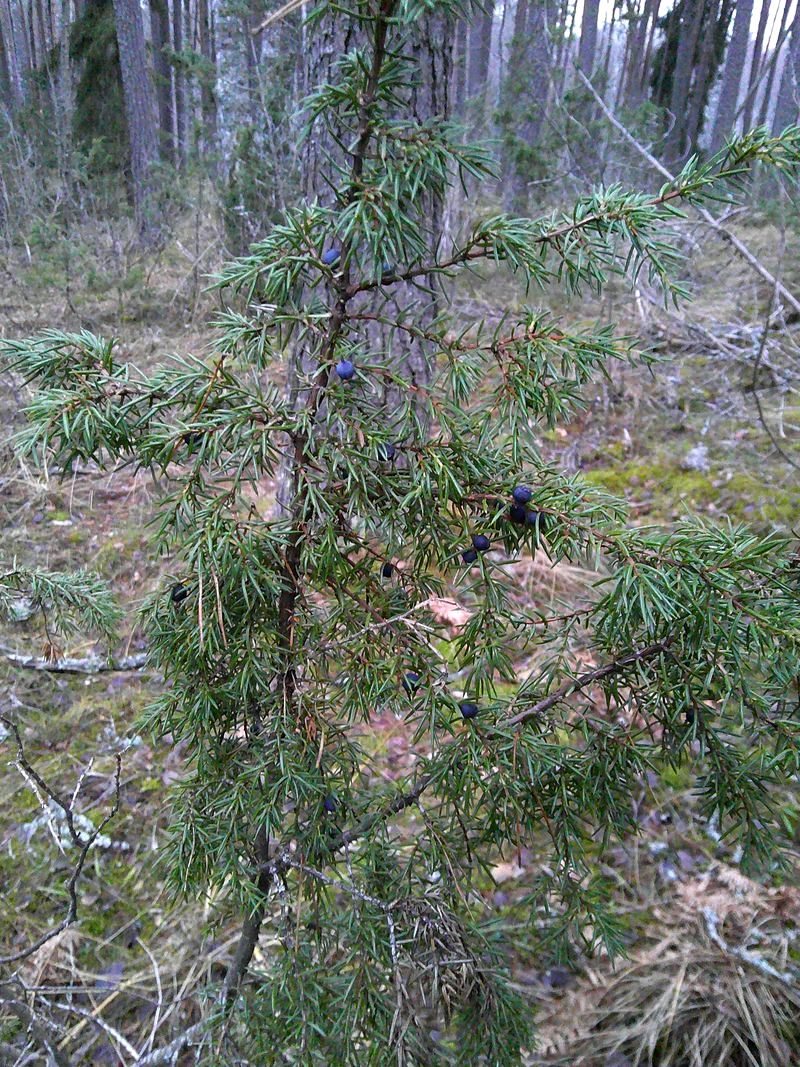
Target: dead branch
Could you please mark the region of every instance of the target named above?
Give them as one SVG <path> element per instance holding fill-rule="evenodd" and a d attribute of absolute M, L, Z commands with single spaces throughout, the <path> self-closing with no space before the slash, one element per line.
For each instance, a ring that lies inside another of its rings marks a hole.
<path fill-rule="evenodd" d="M 16 991 L 17 985 L 14 981 L 5 981 L 0 983 L 0 1003 L 9 1009 L 17 1018 L 30 1038 L 45 1050 L 48 1064 L 53 1064 L 57 1067 L 71 1067 L 71 1062 L 69 1058 L 58 1046 L 57 1042 L 48 1032 L 48 1026 L 44 1024 L 24 999 L 24 987 L 22 987 L 22 996 L 10 995 Z M 14 1056 L 18 1058 L 18 1050 L 14 1050 Z M 9 1063 L 15 1062 L 9 1059 Z"/>
<path fill-rule="evenodd" d="M 0 957 L 0 965 L 15 963 L 27 958 L 73 923 L 78 917 L 77 885 L 89 852 L 100 835 L 119 810 L 120 794 L 121 754 L 115 754 L 114 799 L 111 809 L 98 826 L 90 833 L 80 831 L 75 825 L 74 806 L 78 793 L 77 788 L 69 802 L 65 802 L 39 774 L 26 758 L 22 739 L 16 722 L 4 715 L 0 715 L 0 720 L 14 736 L 17 747 L 16 765 L 35 793 L 43 810 L 48 812 L 42 796 L 46 796 L 63 810 L 68 832 L 75 847 L 79 849 L 78 857 L 67 884 L 69 902 L 67 912 L 61 922 L 26 948 L 10 955 Z"/>
<path fill-rule="evenodd" d="M 800 315 L 800 301 L 777 279 L 771 273 L 742 241 L 705 208 L 695 205 L 695 209 L 704 221 L 726 241 L 730 244 L 741 257 L 760 277 L 774 287 L 776 292 Z M 675 182 L 675 176 L 639 142 L 633 136 L 623 124 L 619 121 L 582 71 L 576 67 L 577 75 L 595 99 L 606 117 L 618 131 L 652 167 L 670 182 Z"/>
<path fill-rule="evenodd" d="M 54 673 L 81 674 L 95 674 L 107 672 L 138 672 L 146 665 L 147 653 L 139 653 L 110 661 L 94 655 L 81 658 L 67 657 L 52 661 L 45 658 L 17 653 L 5 647 L 0 647 L 0 653 L 11 663 L 23 669 L 30 669 Z"/>

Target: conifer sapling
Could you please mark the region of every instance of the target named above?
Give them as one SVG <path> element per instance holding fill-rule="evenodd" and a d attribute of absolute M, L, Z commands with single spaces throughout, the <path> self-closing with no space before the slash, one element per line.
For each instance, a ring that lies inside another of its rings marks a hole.
<path fill-rule="evenodd" d="M 529 952 L 619 950 L 623 938 L 599 864 L 602 846 L 638 832 L 632 800 L 653 768 L 679 765 L 696 776 L 697 817 L 714 817 L 747 862 L 770 861 L 785 832 L 770 798 L 799 772 L 796 687 L 800 615 L 788 537 L 695 518 L 662 532 L 630 524 L 625 503 L 543 459 L 541 434 L 580 410 L 591 382 L 614 362 L 639 362 L 636 346 L 606 326 L 571 328 L 535 305 L 505 308 L 486 321 L 450 317 L 441 292 L 475 270 L 518 281 L 521 295 L 563 284 L 571 293 L 601 292 L 611 277 L 644 274 L 671 299 L 682 299 L 672 228 L 683 207 L 725 195 L 753 162 L 793 169 L 800 158 L 800 131 L 747 133 L 705 163 L 695 159 L 659 190 L 600 189 L 564 210 L 528 220 L 476 209 L 464 227 L 443 237 L 434 227 L 452 182 L 476 186 L 494 173 L 491 155 L 445 118 L 418 122 L 410 105 L 417 23 L 433 10 L 466 15 L 457 0 L 423 5 L 385 0 L 357 5 L 359 48 L 341 58 L 306 103 L 310 136 L 326 138 L 329 199 L 302 202 L 218 279 L 226 303 L 211 359 L 172 360 L 151 375 L 121 360 L 116 343 L 85 332 L 0 341 L 0 352 L 37 389 L 21 449 L 71 470 L 75 461 L 126 462 L 163 478 L 155 545 L 189 575 L 199 611 L 171 612 L 165 586 L 155 590 L 144 611 L 152 662 L 169 683 L 144 720 L 156 737 L 185 742 L 185 777 L 175 789 L 165 860 L 175 894 L 214 902 L 217 917 L 240 916 L 240 935 L 220 995 L 220 1043 L 234 1033 L 237 1060 L 426 1065 L 450 1061 L 516 1066 L 531 1043 L 530 1010 L 507 968 L 517 938 Z M 534 606 L 520 599 L 513 564 L 532 547 L 521 525 L 539 525 L 546 518 L 551 562 L 602 563 L 603 581 L 580 611 Z M 482 899 L 487 866 L 525 844 L 540 858 L 536 877 L 522 884 L 509 925 Z M 389 772 L 382 747 L 384 711 L 403 723 L 412 759 Z M 403 545 L 403 583 L 384 583 L 375 562 L 395 555 Z M 403 267 L 389 301 L 374 268 L 389 256 Z M 464 620 L 455 625 L 433 607 L 443 593 L 458 600 Z M 468 569 L 494 538 L 503 566 Z M 279 481 L 278 507 L 252 497 L 267 478 Z M 270 383 L 270 368 L 285 362 L 291 387 L 285 395 Z M 311 17 L 310 34 L 322 17 L 355 18 L 324 2 Z M 421 357 L 413 368 L 397 357 L 400 337 Z M 355 376 L 355 362 L 367 369 L 362 390 L 335 387 Z M 454 703 L 466 721 L 480 714 L 480 730 L 453 725 Z M 253 958 L 262 928 L 277 948 Z M 201 450 L 190 457 L 186 429 L 203 434 Z M 715 708 L 687 729 L 687 717 L 698 704 Z M 386 471 L 395 454 L 386 436 L 403 442 L 402 461 Z M 464 529 L 486 530 L 463 550 Z M 405 666 L 424 663 L 425 685 Z"/>

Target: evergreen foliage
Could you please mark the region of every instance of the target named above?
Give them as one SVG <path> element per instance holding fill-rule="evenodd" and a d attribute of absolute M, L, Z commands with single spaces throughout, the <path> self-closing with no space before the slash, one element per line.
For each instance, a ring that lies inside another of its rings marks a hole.
<path fill-rule="evenodd" d="M 0 352 L 36 390 L 20 448 L 69 472 L 74 461 L 127 462 L 167 481 L 152 536 L 171 568 L 144 608 L 152 659 L 168 683 L 146 717 L 151 731 L 186 745 L 187 775 L 176 788 L 166 862 L 174 892 L 210 898 L 220 917 L 237 908 L 246 920 L 219 1011 L 241 1004 L 242 1041 L 259 1063 L 408 1063 L 516 1064 L 531 1037 L 528 1012 L 507 978 L 502 928 L 485 915 L 475 889 L 493 859 L 545 834 L 549 849 L 521 916 L 526 939 L 572 948 L 622 948 L 622 934 L 594 865 L 599 845 L 638 832 L 630 799 L 649 769 L 692 764 L 703 809 L 752 864 L 775 862 L 783 831 L 773 792 L 798 772 L 799 581 L 789 539 L 688 517 L 670 532 L 629 525 L 625 503 L 542 461 L 536 436 L 582 410 L 585 386 L 616 362 L 642 359 L 633 342 L 608 328 L 570 332 L 534 305 L 497 323 L 453 321 L 427 283 L 400 307 L 389 299 L 399 282 L 434 278 L 448 287 L 483 264 L 509 269 L 527 291 L 557 283 L 570 292 L 601 291 L 611 276 L 649 275 L 673 301 L 685 297 L 671 227 L 686 206 L 724 197 L 757 160 L 789 171 L 800 159 L 800 129 L 747 134 L 703 165 L 694 159 L 656 194 L 601 188 L 566 212 L 532 219 L 495 214 L 429 253 L 422 194 L 444 193 L 451 181 L 491 174 L 491 158 L 446 122 L 397 121 L 414 68 L 399 47 L 410 26 L 433 2 L 357 0 L 351 16 L 362 20 L 368 45 L 340 59 L 336 81 L 318 87 L 308 102 L 309 120 L 351 130 L 334 206 L 303 202 L 221 275 L 217 341 L 210 359 L 174 359 L 150 376 L 121 359 L 118 344 L 82 332 L 0 343 Z M 518 606 L 507 562 L 536 551 L 555 561 L 602 562 L 606 574 L 592 606 L 555 616 Z M 405 778 L 384 782 L 370 732 L 375 716 L 390 711 L 406 720 L 420 756 Z M 429 605 L 453 581 L 472 616 L 454 639 Z M 409 339 L 425 344 L 433 372 L 422 389 L 397 368 Z M 271 950 L 240 1002 L 238 994 L 262 921 L 283 951 Z M 104 593 L 88 584 L 80 588 L 96 605 L 86 623 L 104 617 Z M 275 513 L 263 487 L 278 478 L 287 504 Z M 268 379 L 286 364 L 295 386 L 284 396 Z M 517 678 L 515 660 L 536 648 L 536 672 Z M 576 648 L 590 649 L 599 666 L 582 671 L 574 665 Z M 368 328 L 377 321 L 385 330 L 379 345 Z M 330 264 L 322 256 L 332 245 L 342 254 Z"/>
<path fill-rule="evenodd" d="M 128 134 L 123 103 L 119 54 L 112 0 L 88 0 L 70 28 L 69 43 L 70 57 L 78 68 L 73 119 L 73 128 L 77 142 L 89 156 L 89 172 L 122 171 L 127 165 L 128 148 L 127 144 Z"/>

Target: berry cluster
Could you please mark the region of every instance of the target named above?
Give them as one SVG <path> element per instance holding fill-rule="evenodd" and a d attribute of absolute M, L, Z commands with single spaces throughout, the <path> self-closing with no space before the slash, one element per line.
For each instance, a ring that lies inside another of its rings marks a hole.
<path fill-rule="evenodd" d="M 532 498 L 532 491 L 528 486 L 518 485 L 512 492 L 512 498 L 514 502 L 509 508 L 508 517 L 514 523 L 521 525 L 526 525 L 541 529 L 543 517 L 541 513 L 526 507 Z"/>

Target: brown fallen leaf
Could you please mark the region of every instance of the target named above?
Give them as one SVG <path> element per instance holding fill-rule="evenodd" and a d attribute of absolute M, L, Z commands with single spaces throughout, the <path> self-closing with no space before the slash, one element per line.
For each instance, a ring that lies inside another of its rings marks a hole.
<path fill-rule="evenodd" d="M 427 602 L 428 608 L 436 621 L 450 626 L 458 630 L 467 623 L 472 613 L 454 600 L 446 598 L 431 597 Z"/>
<path fill-rule="evenodd" d="M 524 868 L 519 865 L 515 860 L 511 862 L 502 862 L 494 866 L 491 870 L 492 877 L 497 884 L 502 884 L 507 881 L 519 878 L 524 872 Z"/>

